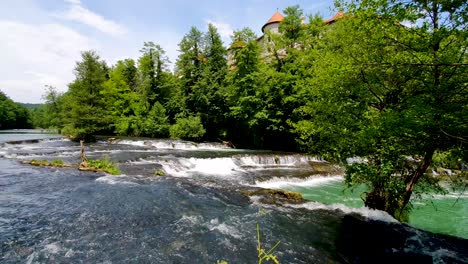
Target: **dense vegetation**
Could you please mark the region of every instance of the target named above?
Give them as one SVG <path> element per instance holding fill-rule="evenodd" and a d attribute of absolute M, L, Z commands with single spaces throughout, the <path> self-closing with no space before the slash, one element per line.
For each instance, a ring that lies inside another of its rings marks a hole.
<path fill-rule="evenodd" d="M 31 118 L 30 113 L 27 108 L 18 103 L 14 102 L 9 98 L 0 90 L 0 129 L 23 129 L 32 128 L 32 122 Z"/>
<path fill-rule="evenodd" d="M 224 47 L 216 28 L 210 24 L 206 33 L 192 27 L 179 44 L 180 53 L 173 73 L 168 68 L 168 59 L 160 46 L 152 42 L 145 42 L 138 62 L 131 59 L 122 60 L 110 67 L 93 51 L 85 51 L 75 69 L 76 78 L 69 86 L 68 92 L 60 94 L 50 87 L 46 95 L 46 105 L 42 112 L 42 125 L 57 128 L 77 139 L 92 140 L 94 134 L 114 134 L 131 136 L 170 137 L 194 140 L 230 141 L 238 146 L 284 150 L 302 150 L 342 162 L 351 157 L 361 157 L 361 161 L 347 165 L 346 182 L 350 187 L 364 183 L 371 188 L 364 198 L 366 206 L 386 211 L 402 220 L 410 208 L 411 194 L 433 189 L 442 190 L 435 179 L 425 174 L 435 154 L 450 153 L 450 159 L 456 163 L 467 159 L 468 125 L 468 58 L 467 3 L 463 1 L 428 1 L 375 0 L 371 1 L 349 1 L 338 6 L 347 15 L 333 24 L 325 24 L 320 16 L 308 16 L 308 23 L 302 22 L 303 12 L 297 5 L 284 10 L 285 18 L 280 25 L 280 34 L 265 33 L 266 45 L 260 46 L 253 32 L 247 28 L 234 32 L 229 52 L 235 63 L 228 68 L 227 61 L 228 50 Z"/>

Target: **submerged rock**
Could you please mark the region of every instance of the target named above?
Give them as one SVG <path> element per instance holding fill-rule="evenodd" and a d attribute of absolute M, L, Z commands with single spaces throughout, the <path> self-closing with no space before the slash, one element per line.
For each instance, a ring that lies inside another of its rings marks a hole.
<path fill-rule="evenodd" d="M 272 189 L 258 189 L 254 190 L 242 190 L 241 193 L 247 196 L 260 196 L 260 202 L 268 204 L 273 204 L 294 203 L 292 204 L 304 203 L 305 201 L 303 198 L 301 193 L 282 190 Z"/>

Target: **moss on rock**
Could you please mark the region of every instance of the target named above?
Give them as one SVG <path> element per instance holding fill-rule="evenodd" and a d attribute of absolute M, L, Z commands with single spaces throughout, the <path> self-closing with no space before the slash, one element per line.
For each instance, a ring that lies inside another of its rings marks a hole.
<path fill-rule="evenodd" d="M 259 196 L 261 197 L 260 201 L 263 203 L 272 204 L 293 203 L 296 204 L 306 202 L 303 198 L 301 193 L 275 189 L 257 189 L 255 190 L 242 190 L 241 193 L 247 196 Z"/>

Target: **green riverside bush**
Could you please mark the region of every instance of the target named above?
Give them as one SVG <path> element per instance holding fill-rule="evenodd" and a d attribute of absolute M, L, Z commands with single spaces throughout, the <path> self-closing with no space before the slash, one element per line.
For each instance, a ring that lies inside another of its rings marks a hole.
<path fill-rule="evenodd" d="M 193 116 L 185 118 L 178 118 L 175 124 L 170 127 L 170 134 L 171 138 L 175 138 L 189 140 L 199 140 L 202 138 L 206 131 L 202 125 L 201 120 L 199 116 Z"/>

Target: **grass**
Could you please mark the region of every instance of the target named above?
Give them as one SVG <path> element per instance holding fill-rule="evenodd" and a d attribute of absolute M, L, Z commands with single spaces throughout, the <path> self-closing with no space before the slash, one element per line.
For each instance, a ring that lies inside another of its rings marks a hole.
<path fill-rule="evenodd" d="M 72 165 L 68 164 L 61 160 L 56 159 L 51 161 L 45 160 L 37 160 L 25 161 L 22 163 L 29 164 L 35 166 L 42 166 L 61 167 L 72 167 Z"/>
<path fill-rule="evenodd" d="M 112 175 L 117 175 L 121 174 L 121 172 L 117 165 L 108 158 L 103 158 L 105 159 L 88 160 L 87 163 L 87 168 L 96 170 L 97 171 L 102 171 L 108 173 Z"/>
<path fill-rule="evenodd" d="M 257 242 L 258 264 L 262 264 L 264 260 L 265 261 L 271 261 L 276 264 L 280 264 L 280 263 L 276 255 L 273 254 L 273 251 L 279 246 L 280 242 L 279 240 L 270 250 L 267 250 L 261 246 L 260 230 L 258 222 L 257 224 Z M 227 264 L 229 263 L 225 260 L 219 260 L 215 263 L 218 264 Z"/>
<path fill-rule="evenodd" d="M 280 241 L 279 241 L 269 250 L 267 251 L 264 247 L 263 249 L 261 245 L 260 232 L 259 225 L 257 222 L 257 246 L 258 260 L 258 264 L 262 264 L 262 263 L 264 260 L 269 261 L 271 261 L 276 264 L 280 264 L 279 260 L 278 260 L 277 256 L 272 253 L 278 246 L 280 243 Z"/>
<path fill-rule="evenodd" d="M 104 159 L 90 160 L 87 161 L 87 165 L 84 169 L 80 167 L 81 170 L 86 170 L 99 172 L 99 171 L 108 173 L 113 175 L 117 175 L 121 174 L 121 172 L 115 163 L 114 163 L 107 158 Z M 62 167 L 76 167 L 76 165 L 67 164 L 62 160 L 56 159 L 51 161 L 45 160 L 39 160 L 23 161 L 23 163 L 35 166 Z"/>
<path fill-rule="evenodd" d="M 155 171 L 152 175 L 153 176 L 164 176 L 165 174 L 165 172 L 161 170 L 159 170 Z"/>

